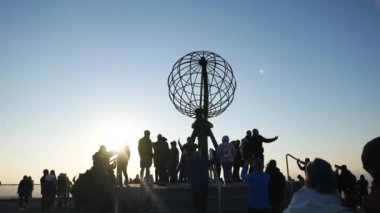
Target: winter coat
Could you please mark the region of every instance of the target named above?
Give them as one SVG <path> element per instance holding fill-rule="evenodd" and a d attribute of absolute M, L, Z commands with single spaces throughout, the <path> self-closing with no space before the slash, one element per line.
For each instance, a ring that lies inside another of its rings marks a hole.
<path fill-rule="evenodd" d="M 351 212 L 350 210 L 342 206 L 342 201 L 337 195 L 331 194 L 322 194 L 311 188 L 302 188 L 294 194 L 292 199 L 288 207 L 283 213 L 306 213 L 304 212 L 311 213 L 338 213 Z"/>
<path fill-rule="evenodd" d="M 224 142 L 218 146 L 217 151 L 218 158 L 219 158 L 221 163 L 233 163 L 236 154 L 236 150 L 234 145 L 230 143 L 226 142 Z"/>

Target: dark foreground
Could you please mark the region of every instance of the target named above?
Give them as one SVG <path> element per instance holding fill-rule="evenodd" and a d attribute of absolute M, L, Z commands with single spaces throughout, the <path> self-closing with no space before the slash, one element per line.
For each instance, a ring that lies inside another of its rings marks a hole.
<path fill-rule="evenodd" d="M 40 213 L 41 211 L 40 207 L 41 205 L 41 199 L 34 199 L 30 202 L 28 206 L 23 209 L 19 209 L 19 203 L 17 199 L 8 199 L 6 200 L 0 200 L 0 213 Z M 60 209 L 55 207 L 53 211 L 53 213 L 75 213 L 73 201 L 70 199 L 68 203 L 68 208 L 66 209 Z"/>

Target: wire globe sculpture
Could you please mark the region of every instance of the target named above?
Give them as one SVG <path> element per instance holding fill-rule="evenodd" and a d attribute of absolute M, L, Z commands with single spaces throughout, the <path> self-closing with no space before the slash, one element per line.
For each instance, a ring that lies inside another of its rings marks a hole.
<path fill-rule="evenodd" d="M 169 96 L 172 102 L 178 111 L 187 116 L 195 118 L 196 116 L 195 110 L 200 109 L 204 109 L 206 105 L 207 118 L 216 117 L 225 111 L 232 102 L 234 98 L 234 94 L 236 87 L 236 81 L 231 67 L 226 60 L 217 54 L 209 51 L 196 51 L 188 54 L 179 59 L 174 65 L 168 78 Z M 206 76 L 206 82 L 202 74 L 202 69 Z M 208 91 L 208 95 L 204 94 Z"/>

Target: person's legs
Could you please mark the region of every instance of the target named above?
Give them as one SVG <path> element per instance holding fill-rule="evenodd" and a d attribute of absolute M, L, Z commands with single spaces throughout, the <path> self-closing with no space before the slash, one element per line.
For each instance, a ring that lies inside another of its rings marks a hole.
<path fill-rule="evenodd" d="M 227 165 L 227 177 L 228 183 L 232 183 L 232 169 L 233 163 L 232 162 L 228 162 Z"/>
<path fill-rule="evenodd" d="M 127 184 L 128 184 L 129 180 L 128 176 L 127 169 L 128 164 L 126 164 L 123 168 L 122 172 L 123 172 L 125 180 L 124 183 Z"/>
<path fill-rule="evenodd" d="M 20 208 L 23 208 L 23 195 L 19 194 L 19 204 Z"/>
<path fill-rule="evenodd" d="M 234 164 L 233 169 L 233 180 L 239 182 L 240 180 L 239 174 L 240 166 L 238 164 Z"/>
<path fill-rule="evenodd" d="M 227 184 L 231 183 L 231 178 L 232 174 L 231 176 L 232 163 L 230 162 L 224 162 L 226 163 L 222 163 L 223 170 L 224 174 L 225 183 Z"/>
<path fill-rule="evenodd" d="M 146 167 L 146 172 L 145 176 L 147 177 L 145 177 L 147 182 L 149 181 L 150 175 L 150 167 Z"/>
<path fill-rule="evenodd" d="M 142 183 L 144 179 L 144 168 L 141 168 L 140 171 L 140 179 Z"/>
<path fill-rule="evenodd" d="M 117 185 L 120 185 L 121 187 L 122 183 L 122 170 L 120 165 L 118 165 L 117 168 Z"/>

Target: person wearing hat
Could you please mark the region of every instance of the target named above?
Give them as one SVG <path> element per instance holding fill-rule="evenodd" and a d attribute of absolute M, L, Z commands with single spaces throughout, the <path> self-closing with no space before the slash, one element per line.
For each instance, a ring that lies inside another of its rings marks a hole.
<path fill-rule="evenodd" d="M 225 184 L 231 184 L 232 182 L 232 168 L 234 161 L 236 153 L 236 150 L 234 145 L 230 143 L 229 142 L 229 137 L 226 135 L 222 137 L 222 143 L 218 146 L 217 151 L 217 155 L 220 160 L 223 169 L 224 175 Z"/>
<path fill-rule="evenodd" d="M 364 203 L 364 207 L 366 210 L 366 212 L 380 212 L 380 156 L 380 137 L 377 137 L 366 144 L 363 149 L 361 157 L 363 168 L 372 176 L 373 180 L 372 187 L 371 191 L 366 198 Z"/>
<path fill-rule="evenodd" d="M 341 198 L 337 194 L 337 184 L 335 176 L 331 166 L 328 162 L 320 158 L 316 158 L 306 166 L 306 175 L 305 186 L 296 192 L 293 196 L 288 207 L 283 213 L 300 213 L 306 212 L 310 213 L 325 212 L 351 212 L 350 210 L 342 206 Z"/>
<path fill-rule="evenodd" d="M 157 141 L 154 145 L 154 159 L 155 167 L 157 168 L 158 176 L 158 181 L 157 181 L 159 185 L 165 185 L 168 181 L 168 177 L 166 167 L 167 169 L 167 165 L 169 158 L 169 152 L 170 154 L 169 147 L 167 141 L 167 139 L 160 134 L 157 137 Z"/>

